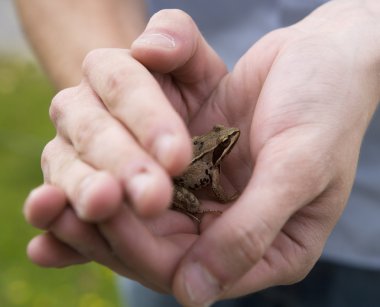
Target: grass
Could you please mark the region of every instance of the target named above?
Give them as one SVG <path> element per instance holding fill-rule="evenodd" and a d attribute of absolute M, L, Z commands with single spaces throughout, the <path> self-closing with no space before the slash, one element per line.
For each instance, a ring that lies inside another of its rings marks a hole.
<path fill-rule="evenodd" d="M 104 307 L 118 306 L 113 274 L 106 269 L 95 264 L 84 265 L 61 269 L 44 269 L 36 266 L 27 259 L 25 251 L 27 243 L 38 231 L 34 229 L 25 222 L 22 215 L 22 204 L 30 189 L 38 185 L 43 181 L 40 169 L 40 154 L 44 145 L 50 139 L 54 136 L 54 131 L 48 117 L 48 107 L 53 94 L 49 84 L 34 64 L 10 57 L 2 56 L 0 61 L 0 216 L 0 306 L 57 307 L 63 306 Z"/>

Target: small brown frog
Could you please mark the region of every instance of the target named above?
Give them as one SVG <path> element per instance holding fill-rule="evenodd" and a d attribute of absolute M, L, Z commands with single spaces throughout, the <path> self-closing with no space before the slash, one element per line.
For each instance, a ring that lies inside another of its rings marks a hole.
<path fill-rule="evenodd" d="M 190 165 L 183 175 L 173 178 L 174 184 L 174 192 L 172 208 L 188 215 L 199 223 L 199 219 L 195 216 L 209 212 L 215 212 L 220 213 L 220 211 L 215 210 L 201 209 L 200 201 L 190 190 L 196 190 L 211 185 L 213 191 L 217 199 L 224 203 L 234 199 L 237 195 L 229 196 L 227 195 L 220 183 L 220 166 L 221 162 L 229 153 L 236 143 L 240 135 L 240 130 L 232 127 L 225 127 L 221 125 L 217 125 L 209 132 L 200 136 L 195 136 L 192 138 L 193 146 L 193 158 Z"/>

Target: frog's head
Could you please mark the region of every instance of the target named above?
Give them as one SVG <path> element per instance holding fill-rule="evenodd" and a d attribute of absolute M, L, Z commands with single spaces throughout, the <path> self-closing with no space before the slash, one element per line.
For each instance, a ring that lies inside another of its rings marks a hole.
<path fill-rule="evenodd" d="M 226 155 L 228 155 L 236 143 L 240 135 L 240 131 L 238 128 L 230 127 L 225 127 L 221 125 L 215 125 L 212 131 L 217 135 L 217 144 L 213 152 L 213 164 L 216 165 L 220 164 L 220 163 Z"/>

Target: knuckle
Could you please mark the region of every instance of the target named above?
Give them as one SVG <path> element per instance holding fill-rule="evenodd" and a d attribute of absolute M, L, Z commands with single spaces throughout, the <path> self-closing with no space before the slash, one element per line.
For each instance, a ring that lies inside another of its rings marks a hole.
<path fill-rule="evenodd" d="M 88 75 L 88 73 L 92 70 L 94 66 L 101 62 L 104 56 L 106 49 L 104 48 L 99 48 L 91 50 L 87 53 L 82 63 L 82 70 L 84 74 L 84 75 Z"/>
<path fill-rule="evenodd" d="M 156 148 L 156 144 L 158 133 L 156 132 L 160 131 L 164 130 L 160 127 L 160 123 L 157 122 L 158 116 L 157 114 L 154 114 L 153 110 L 150 110 L 145 113 L 144 118 L 144 119 L 138 123 L 141 134 L 138 136 L 140 144 L 147 150 L 150 152 L 152 152 L 158 148 Z"/>
<path fill-rule="evenodd" d="M 87 54 L 82 64 L 82 70 L 84 75 L 96 89 L 96 90 L 100 95 L 104 103 L 110 108 L 114 107 L 119 101 L 119 99 L 123 94 L 128 85 L 128 90 L 133 90 L 136 84 L 135 83 L 138 78 L 136 78 L 136 71 L 135 66 L 143 67 L 142 65 L 131 59 L 128 52 L 122 52 L 103 48 L 101 49 L 94 49 Z M 111 59 L 118 65 L 109 65 Z M 109 63 L 105 66 L 99 66 L 99 63 Z M 99 73 L 102 73 L 102 77 L 100 82 L 98 77 Z"/>
<path fill-rule="evenodd" d="M 294 284 L 299 282 L 301 281 L 308 275 L 316 261 L 317 260 L 312 260 L 312 257 L 307 257 L 302 260 L 301 262 L 299 258 L 297 258 L 297 263 L 291 260 L 287 259 L 284 260 L 288 263 L 284 266 L 284 272 L 280 273 L 280 279 L 279 284 L 288 285 Z"/>
<path fill-rule="evenodd" d="M 72 87 L 60 91 L 53 97 L 49 110 L 49 115 L 53 123 L 57 124 L 64 116 L 65 114 L 67 104 L 71 101 L 72 101 L 78 90 L 78 88 L 76 87 Z"/>
<path fill-rule="evenodd" d="M 332 167 L 332 164 L 328 161 L 328 157 L 316 153 L 310 150 L 306 150 L 303 154 L 300 155 L 300 161 L 305 161 L 302 165 L 303 167 L 298 169 L 295 173 L 296 176 L 298 176 L 298 180 L 306 189 L 305 193 L 311 193 L 315 195 L 319 195 L 325 189 L 328 184 L 330 180 L 330 176 Z"/>
<path fill-rule="evenodd" d="M 314 244 L 315 240 L 311 240 L 311 242 L 306 244 L 299 242 L 294 241 L 291 245 L 289 245 L 288 253 L 285 253 L 277 263 L 281 263 L 280 267 L 277 271 L 278 280 L 278 284 L 288 285 L 297 283 L 303 280 L 309 273 L 317 261 L 322 252 L 323 247 L 319 244 Z"/>
<path fill-rule="evenodd" d="M 55 235 L 62 239 L 66 242 L 70 242 L 71 244 L 75 243 L 81 239 L 85 233 L 84 224 L 80 222 L 71 209 L 66 209 L 55 222 L 51 225 L 51 229 Z"/>
<path fill-rule="evenodd" d="M 193 23 L 193 20 L 190 15 L 188 15 L 185 11 L 178 9 L 163 9 L 156 13 L 152 16 L 152 20 L 162 20 L 177 21 L 181 21 L 187 23 Z"/>
<path fill-rule="evenodd" d="M 90 151 L 91 151 L 91 146 L 99 136 L 105 132 L 108 128 L 106 124 L 107 122 L 105 119 L 104 115 L 98 114 L 93 114 L 91 117 L 81 121 L 78 123 L 78 127 L 73 132 L 71 140 L 75 148 L 79 155 L 83 155 Z"/>
<path fill-rule="evenodd" d="M 50 182 L 49 176 L 50 172 L 50 162 L 51 158 L 55 156 L 57 141 L 57 137 L 47 143 L 43 149 L 41 156 L 41 166 L 45 182 Z"/>
<path fill-rule="evenodd" d="M 236 233 L 237 237 L 236 241 L 237 245 L 237 250 L 239 253 L 239 262 L 245 267 L 250 267 L 256 263 L 264 254 L 266 249 L 266 245 L 263 238 L 259 234 L 259 232 L 256 232 L 241 226 L 236 229 L 235 235 Z"/>
<path fill-rule="evenodd" d="M 104 93 L 105 97 L 104 102 L 108 108 L 112 109 L 116 109 L 118 105 L 122 100 L 124 93 L 126 92 L 127 86 L 130 94 L 132 90 L 137 88 L 138 86 L 135 82 L 131 76 L 132 73 L 128 66 L 124 66 L 114 70 L 108 77 L 105 83 Z"/>

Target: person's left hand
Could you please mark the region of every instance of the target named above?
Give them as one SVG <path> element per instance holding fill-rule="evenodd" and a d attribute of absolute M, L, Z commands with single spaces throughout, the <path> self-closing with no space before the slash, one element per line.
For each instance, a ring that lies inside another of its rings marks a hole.
<path fill-rule="evenodd" d="M 156 290 L 171 292 L 171 280 L 177 263 L 197 236 L 197 228 L 193 221 L 181 213 L 170 210 L 160 214 L 169 205 L 171 184 L 170 178 L 184 168 L 191 155 L 191 144 L 181 116 L 187 121 L 197 112 L 205 98 L 227 72 L 222 61 L 200 36 L 191 20 L 183 14 L 172 15 L 185 26 L 179 38 L 183 40 L 176 48 L 168 47 L 176 56 L 168 56 L 164 48 L 156 63 L 173 72 L 169 74 L 155 74 L 156 80 L 147 69 L 130 56 L 130 50 L 114 49 L 93 50 L 86 58 L 83 65 L 84 79 L 78 86 L 61 91 L 53 100 L 50 115 L 57 129 L 57 135 L 44 149 L 42 162 L 45 184 L 32 192 L 25 203 L 25 216 L 29 223 L 47 232 L 36 237 L 29 243 L 28 256 L 37 264 L 47 267 L 65 266 L 93 260 L 109 267 L 120 274 L 133 278 Z M 130 182 L 141 173 L 143 178 L 138 180 L 138 187 Z"/>

